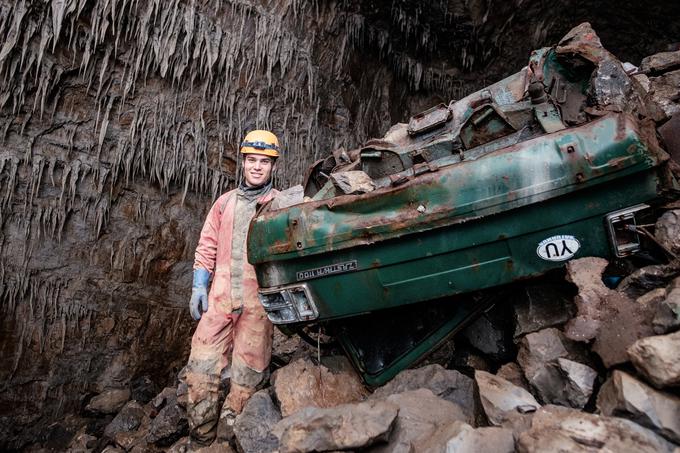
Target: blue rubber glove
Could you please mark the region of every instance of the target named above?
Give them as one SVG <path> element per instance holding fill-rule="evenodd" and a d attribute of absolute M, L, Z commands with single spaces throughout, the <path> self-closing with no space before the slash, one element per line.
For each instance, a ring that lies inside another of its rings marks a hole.
<path fill-rule="evenodd" d="M 190 308 L 191 316 L 196 320 L 200 320 L 203 312 L 204 314 L 208 309 L 208 283 L 210 278 L 210 274 L 206 269 L 198 268 L 193 271 L 193 278 L 192 293 L 190 303 Z"/>

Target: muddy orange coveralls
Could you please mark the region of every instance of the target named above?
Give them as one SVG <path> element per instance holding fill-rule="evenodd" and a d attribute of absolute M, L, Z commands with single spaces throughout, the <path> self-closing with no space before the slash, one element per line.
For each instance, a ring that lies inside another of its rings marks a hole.
<path fill-rule="evenodd" d="M 231 387 L 224 406 L 236 413 L 240 413 L 246 401 L 264 381 L 271 356 L 273 327 L 258 299 L 257 292 L 258 287 L 253 266 L 247 262 L 246 241 L 249 223 L 255 214 L 257 205 L 271 199 L 277 192 L 273 189 L 263 196 L 253 197 L 240 189 L 236 189 L 222 195 L 213 205 L 204 224 L 196 251 L 194 269 L 203 268 L 212 273 L 212 284 L 208 295 L 209 307 L 200 320 L 192 339 L 190 356 L 187 366 L 186 382 L 188 386 L 188 413 L 192 437 L 199 440 L 208 441 L 214 438 L 220 414 L 219 399 L 220 377 L 223 369 L 231 363 Z"/>

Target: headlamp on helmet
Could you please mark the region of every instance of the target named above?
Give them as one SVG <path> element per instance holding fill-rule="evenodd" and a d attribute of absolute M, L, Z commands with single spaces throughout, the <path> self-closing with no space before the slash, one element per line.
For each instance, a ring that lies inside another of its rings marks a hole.
<path fill-rule="evenodd" d="M 273 157 L 278 157 L 280 151 L 278 139 L 272 132 L 264 130 L 255 130 L 248 133 L 241 144 L 240 152 L 243 154 L 258 154 Z"/>

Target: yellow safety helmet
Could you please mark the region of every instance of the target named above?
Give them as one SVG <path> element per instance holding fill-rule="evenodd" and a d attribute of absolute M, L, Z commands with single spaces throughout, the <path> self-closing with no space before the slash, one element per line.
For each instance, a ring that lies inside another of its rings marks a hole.
<path fill-rule="evenodd" d="M 280 149 L 278 139 L 272 132 L 264 130 L 253 130 L 246 135 L 241 145 L 240 152 L 243 154 L 259 154 L 278 158 Z"/>

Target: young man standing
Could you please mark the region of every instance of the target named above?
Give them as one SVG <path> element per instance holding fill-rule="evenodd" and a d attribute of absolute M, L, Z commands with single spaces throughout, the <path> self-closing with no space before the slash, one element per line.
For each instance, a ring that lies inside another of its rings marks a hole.
<path fill-rule="evenodd" d="M 233 417 L 240 412 L 248 399 L 264 381 L 271 356 L 272 338 L 272 327 L 257 297 L 258 288 L 254 268 L 247 262 L 246 241 L 249 223 L 255 214 L 257 205 L 268 201 L 276 192 L 272 187 L 272 174 L 279 151 L 278 139 L 272 132 L 255 129 L 247 134 L 240 149 L 243 160 L 243 177 L 239 187 L 220 196 L 212 207 L 204 224 L 195 254 L 192 294 L 190 304 L 191 315 L 195 320 L 200 320 L 192 340 L 190 357 L 188 362 L 186 380 L 188 387 L 188 413 L 191 438 L 207 445 L 215 438 L 217 425 L 220 416 L 219 391 L 221 371 L 231 364 L 231 386 L 221 411 L 224 418 L 233 421 Z M 208 283 L 212 275 L 212 284 L 208 295 Z"/>

